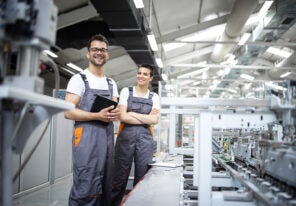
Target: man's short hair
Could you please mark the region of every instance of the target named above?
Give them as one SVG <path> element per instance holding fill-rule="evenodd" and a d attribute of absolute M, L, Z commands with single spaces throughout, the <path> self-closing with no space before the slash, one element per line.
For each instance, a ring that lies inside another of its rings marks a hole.
<path fill-rule="evenodd" d="M 89 39 L 87 46 L 88 51 L 89 51 L 91 44 L 91 42 L 96 40 L 99 41 L 105 42 L 107 46 L 107 48 L 109 47 L 109 43 L 107 39 L 104 35 L 100 34 L 97 34 L 93 36 Z"/>

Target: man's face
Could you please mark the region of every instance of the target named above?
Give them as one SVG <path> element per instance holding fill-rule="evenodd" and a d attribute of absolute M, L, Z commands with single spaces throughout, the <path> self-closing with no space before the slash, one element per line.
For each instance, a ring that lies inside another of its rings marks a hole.
<path fill-rule="evenodd" d="M 106 63 L 109 58 L 109 55 L 106 43 L 101 41 L 93 40 L 95 41 L 92 41 L 88 52 L 87 53 L 87 58 L 89 59 L 90 63 L 94 65 L 95 66 L 102 66 Z"/>

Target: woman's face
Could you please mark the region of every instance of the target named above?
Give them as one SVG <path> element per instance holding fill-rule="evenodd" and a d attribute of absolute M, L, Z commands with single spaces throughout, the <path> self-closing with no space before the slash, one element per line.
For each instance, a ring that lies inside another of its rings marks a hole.
<path fill-rule="evenodd" d="M 147 68 L 143 67 L 140 67 L 137 72 L 137 81 L 138 85 L 142 86 L 147 85 L 152 81 L 153 77 L 151 75 L 151 70 Z"/>

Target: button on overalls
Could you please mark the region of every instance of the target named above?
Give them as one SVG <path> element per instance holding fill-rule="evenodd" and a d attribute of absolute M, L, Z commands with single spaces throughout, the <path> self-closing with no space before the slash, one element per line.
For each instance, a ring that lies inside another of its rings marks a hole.
<path fill-rule="evenodd" d="M 125 124 L 122 130 L 117 138 L 115 148 L 115 155 L 113 175 L 112 194 L 112 206 L 116 206 L 120 204 L 124 195 L 133 159 L 134 159 L 135 170 L 134 177 L 134 181 L 133 185 L 135 186 L 148 170 L 148 164 L 152 163 L 153 149 L 153 138 L 149 130 L 149 125 L 135 125 Z M 148 99 L 140 97 L 133 97 L 133 88 L 129 86 L 129 93 L 127 109 L 128 112 L 132 111 L 143 114 L 149 114 L 152 109 L 153 103 L 152 101 L 153 93 L 150 92 Z"/>
<path fill-rule="evenodd" d="M 113 123 L 102 123 L 98 121 L 75 121 L 75 129 L 73 137 L 72 154 L 73 152 L 73 185 L 70 192 L 69 203 L 70 206 L 90 206 L 94 205 L 99 206 L 110 206 L 111 191 L 112 165 L 114 150 L 114 130 Z M 90 111 L 95 95 L 101 95 L 110 99 L 113 97 L 113 86 L 111 80 L 107 78 L 109 89 L 107 90 L 90 89 L 88 82 L 85 75 L 81 74 L 83 80 L 85 85 L 85 92 L 81 99 L 79 108 L 86 111 Z"/>

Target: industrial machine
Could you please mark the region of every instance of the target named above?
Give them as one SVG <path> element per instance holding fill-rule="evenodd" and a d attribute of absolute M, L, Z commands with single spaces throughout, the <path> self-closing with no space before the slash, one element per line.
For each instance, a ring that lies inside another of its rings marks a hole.
<path fill-rule="evenodd" d="M 183 174 L 184 178 L 184 187 L 181 191 L 181 197 L 178 205 L 295 205 L 296 201 L 296 169 L 295 165 L 296 161 L 295 106 L 296 88 L 294 82 L 286 81 L 282 83 L 286 89 L 276 95 L 271 91 L 266 91 L 265 98 L 260 100 L 252 99 L 232 99 L 228 100 L 214 99 L 204 99 L 173 97 L 162 97 L 162 112 L 170 122 L 168 140 L 169 153 L 176 155 L 180 154 L 183 156 L 184 164 Z M 183 124 L 192 126 L 194 131 L 190 138 L 194 143 L 194 147 L 188 147 L 187 139 L 188 134 L 183 135 L 184 129 Z M 190 124 L 188 116 L 193 117 Z"/>
<path fill-rule="evenodd" d="M 17 174 L 12 174 L 11 169 L 12 152 L 19 154 L 21 153 L 30 135 L 38 125 L 47 120 L 46 128 L 49 125 L 52 115 L 65 110 L 74 108 L 74 105 L 59 99 L 43 95 L 43 89 L 44 85 L 43 80 L 39 77 L 41 61 L 40 56 L 41 52 L 46 49 L 55 44 L 55 40 L 57 20 L 57 9 L 51 0 L 35 0 L 31 1 L 9 0 L 5 0 L 0 3 L 0 43 L 1 47 L 0 56 L 0 76 L 1 120 L 0 128 L 1 138 L 1 203 L 8 206 L 12 205 L 12 183 L 21 171 L 31 155 L 26 156 L 28 158 L 18 170 Z M 54 70 L 56 78 L 56 90 L 59 90 L 59 74 L 56 67 L 53 63 L 50 67 Z M 33 153 L 36 146 L 30 151 Z"/>

